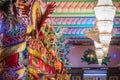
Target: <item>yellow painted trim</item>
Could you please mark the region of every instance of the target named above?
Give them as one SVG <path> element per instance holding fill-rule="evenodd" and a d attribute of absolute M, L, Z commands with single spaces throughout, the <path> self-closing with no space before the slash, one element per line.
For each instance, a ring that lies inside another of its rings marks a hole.
<path fill-rule="evenodd" d="M 38 71 L 34 69 L 29 67 L 28 70 L 28 72 L 37 78 L 39 78 Z"/>
<path fill-rule="evenodd" d="M 28 49 L 28 53 L 38 58 L 41 58 L 41 53 L 36 50 L 33 49 L 29 47 Z"/>
<path fill-rule="evenodd" d="M 0 61 L 7 57 L 12 55 L 18 52 L 19 52 L 23 51 L 26 47 L 26 42 L 22 42 L 22 43 L 9 47 L 1 49 L 0 50 Z"/>
<path fill-rule="evenodd" d="M 23 66 L 22 68 L 16 71 L 17 75 L 18 73 L 19 75 L 18 79 L 20 79 L 24 76 L 26 68 Z"/>
<path fill-rule="evenodd" d="M 40 3 L 39 1 L 35 1 L 33 4 L 31 11 L 32 9 L 31 14 L 32 12 L 32 20 L 31 18 L 32 24 L 30 25 L 28 25 L 27 29 L 27 33 L 28 35 L 31 31 L 36 29 L 36 13 L 38 9 L 39 12 L 41 17 L 42 17 L 42 13 Z"/>

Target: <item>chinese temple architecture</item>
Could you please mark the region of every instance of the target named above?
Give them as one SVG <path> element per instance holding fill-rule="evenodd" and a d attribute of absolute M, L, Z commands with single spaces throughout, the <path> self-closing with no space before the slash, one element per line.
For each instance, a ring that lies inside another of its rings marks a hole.
<path fill-rule="evenodd" d="M 120 80 L 120 0 L 0 0 L 0 80 Z"/>

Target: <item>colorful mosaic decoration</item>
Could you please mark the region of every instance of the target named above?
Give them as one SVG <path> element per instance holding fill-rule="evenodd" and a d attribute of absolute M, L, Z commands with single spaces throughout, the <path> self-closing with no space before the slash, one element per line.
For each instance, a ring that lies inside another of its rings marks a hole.
<path fill-rule="evenodd" d="M 61 31 L 59 30 L 58 29 L 56 33 L 52 27 L 47 21 L 48 16 L 53 13 L 55 5 L 55 3 L 49 3 L 46 8 L 45 13 L 43 14 L 41 9 L 41 5 L 39 1 L 30 0 L 26 1 L 22 0 L 5 0 L 7 1 L 1 0 L 0 3 L 0 62 L 1 66 L 0 69 L 1 75 L 3 71 L 3 80 L 7 80 L 11 79 L 12 80 L 23 79 L 24 77 L 24 80 L 28 78 L 29 79 L 37 80 L 37 79 L 41 77 L 38 75 L 43 74 L 56 74 L 64 68 L 64 63 L 61 62 L 57 55 L 57 45 L 56 43 L 61 34 L 58 33 Z M 59 37 L 57 35 L 59 34 Z"/>
<path fill-rule="evenodd" d="M 95 23 L 95 18 L 93 9 L 96 4 L 96 0 L 0 0 L 0 80 L 39 80 L 37 79 L 44 80 L 41 76 L 48 75 L 52 75 L 56 76 L 56 79 L 62 79 L 66 77 L 67 76 L 67 72 L 65 71 L 65 67 L 69 65 L 71 65 L 69 61 L 67 56 L 69 53 L 71 46 L 76 45 L 82 44 L 83 45 L 92 45 L 92 41 L 86 37 L 84 33 L 85 29 L 89 29 L 93 27 Z M 114 30 L 116 33 L 113 38 L 112 41 L 116 43 L 114 44 L 119 44 L 120 41 L 118 37 L 120 36 L 120 7 L 120 3 L 118 0 L 114 0 L 113 4 L 115 5 L 117 9 L 116 16 L 114 20 Z M 81 57 L 82 62 L 84 62 L 90 64 L 96 64 L 97 62 L 96 55 L 94 54 L 94 50 L 90 49 L 89 49 L 84 52 L 82 59 Z M 110 62 L 110 56 L 108 56 L 103 59 L 103 65 L 107 65 L 108 62 Z M 71 78 L 69 74 L 68 79 Z"/>

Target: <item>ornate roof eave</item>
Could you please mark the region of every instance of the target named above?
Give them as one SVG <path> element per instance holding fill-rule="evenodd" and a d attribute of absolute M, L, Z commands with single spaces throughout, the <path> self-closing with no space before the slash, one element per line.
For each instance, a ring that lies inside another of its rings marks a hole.
<path fill-rule="evenodd" d="M 51 26 L 58 27 L 62 26 L 60 27 L 70 28 L 74 28 L 72 27 L 77 28 L 91 28 L 95 25 L 93 24 L 51 24 Z M 114 24 L 114 28 L 120 28 L 120 24 Z"/>
<path fill-rule="evenodd" d="M 61 12 L 63 14 L 75 14 L 73 13 L 78 14 L 94 14 L 94 7 L 96 6 L 96 2 L 58 2 L 54 3 L 56 4 L 54 16 L 56 14 L 60 14 L 61 16 Z M 117 13 L 120 12 L 120 2 L 113 2 L 113 4 L 116 8 L 117 9 Z M 41 4 L 44 10 L 46 7 L 47 3 L 43 2 Z"/>
<path fill-rule="evenodd" d="M 49 16 L 53 17 L 94 17 L 95 16 L 94 12 L 55 12 L 51 15 Z M 120 12 L 116 12 L 116 16 L 120 16 Z"/>
<path fill-rule="evenodd" d="M 74 28 L 72 27 L 77 28 L 92 28 L 94 25 L 95 21 L 95 17 L 91 17 L 93 16 L 89 17 L 66 17 L 68 18 L 64 17 L 55 17 L 49 18 L 49 23 L 52 25 L 50 26 L 59 27 L 62 26 L 60 27 Z M 114 28 L 119 28 L 120 26 L 120 17 L 118 16 L 116 16 L 114 20 L 114 26 L 113 24 Z"/>
<path fill-rule="evenodd" d="M 85 34 L 63 34 L 63 36 L 69 37 L 73 37 L 71 38 L 76 37 L 85 37 Z M 117 37 L 120 37 L 120 33 L 118 33 L 114 35 Z"/>
<path fill-rule="evenodd" d="M 68 40 L 68 44 L 77 45 L 88 46 L 92 45 L 93 47 L 94 43 L 93 40 L 90 39 L 86 37 L 87 38 L 85 38 L 81 37 L 83 38 L 69 38 Z M 111 41 L 110 45 L 120 45 L 120 40 L 118 40 L 119 38 L 119 36 L 117 40 L 117 37 L 113 37 Z"/>
<path fill-rule="evenodd" d="M 73 2 L 64 2 L 66 0 L 63 0 L 63 2 L 58 2 L 55 3 L 56 5 L 54 13 L 51 15 L 49 16 L 54 17 L 72 17 L 87 16 L 95 16 L 94 9 L 94 8 L 96 4 L 96 2 L 88 2 L 91 0 L 87 0 L 84 2 L 74 2 L 75 1 L 73 0 Z M 116 16 L 120 16 L 120 2 L 113 2 L 113 5 L 117 8 L 116 15 Z M 47 3 L 43 2 L 41 4 L 44 10 L 46 7 Z M 56 1 L 58 0 L 54 0 Z M 71 0 L 67 0 L 69 1 Z M 83 0 L 79 0 L 81 1 Z M 115 0 L 117 1 L 119 0 Z"/>
<path fill-rule="evenodd" d="M 44 2 L 97 2 L 97 0 L 41 0 Z M 119 0 L 113 0 L 113 2 L 119 2 Z"/>

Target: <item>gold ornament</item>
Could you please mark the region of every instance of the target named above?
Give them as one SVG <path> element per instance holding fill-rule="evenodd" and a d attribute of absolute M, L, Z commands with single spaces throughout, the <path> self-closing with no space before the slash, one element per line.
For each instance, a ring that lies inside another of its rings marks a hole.
<path fill-rule="evenodd" d="M 62 65 L 59 59 L 56 59 L 54 62 L 54 66 L 56 70 L 61 70 L 61 67 Z"/>

